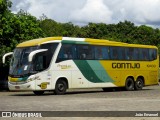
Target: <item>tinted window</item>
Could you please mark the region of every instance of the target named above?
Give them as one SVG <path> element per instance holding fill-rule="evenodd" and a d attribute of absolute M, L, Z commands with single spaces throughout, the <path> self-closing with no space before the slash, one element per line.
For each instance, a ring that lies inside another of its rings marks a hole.
<path fill-rule="evenodd" d="M 121 47 L 110 47 L 110 55 L 112 60 L 120 60 L 122 58 L 121 49 L 122 51 Z"/>
<path fill-rule="evenodd" d="M 139 58 L 140 54 L 139 48 L 134 48 L 133 59 L 134 60 L 139 60 L 140 56 Z"/>
<path fill-rule="evenodd" d="M 39 47 L 42 49 L 48 49 L 45 53 L 44 51 L 44 56 L 46 56 L 46 68 L 48 68 L 51 61 L 53 55 L 57 47 L 58 43 L 49 43 L 47 44 L 43 44 Z"/>
<path fill-rule="evenodd" d="M 40 54 L 39 55 L 37 54 L 36 56 L 34 66 L 35 64 L 34 69 L 36 71 L 40 71 L 44 70 L 49 66 L 46 66 L 46 56 L 44 56 Z"/>
<path fill-rule="evenodd" d="M 119 55 L 119 59 L 122 60 L 126 60 L 126 56 L 125 49 L 127 48 L 121 47 L 117 48 L 120 49 L 118 51 Z"/>
<path fill-rule="evenodd" d="M 155 49 L 149 49 L 149 60 L 153 60 L 157 59 L 157 50 Z"/>
<path fill-rule="evenodd" d="M 109 47 L 101 46 L 95 46 L 95 59 L 99 60 L 102 59 L 109 59 Z"/>
<path fill-rule="evenodd" d="M 149 49 L 141 48 L 139 48 L 139 53 L 140 57 L 139 55 L 139 60 L 149 60 L 149 52 L 148 54 Z"/>
<path fill-rule="evenodd" d="M 157 51 L 156 49 L 140 48 L 126 47 L 108 46 L 102 46 L 84 45 L 77 45 L 67 44 L 63 44 L 60 51 L 58 55 L 57 62 L 60 61 L 71 59 L 86 60 L 121 60 L 131 60 L 135 61 L 150 60 L 155 60 L 157 57 Z"/>
<path fill-rule="evenodd" d="M 88 45 L 78 45 L 77 48 L 77 58 L 79 59 L 90 60 L 94 59 L 94 49 L 93 48 L 95 47 Z"/>
<path fill-rule="evenodd" d="M 126 48 L 126 59 L 129 60 L 134 60 L 134 48 Z"/>
<path fill-rule="evenodd" d="M 58 55 L 57 62 L 63 61 L 64 60 L 75 59 L 76 55 L 75 57 L 75 50 L 76 50 L 74 45 L 70 44 L 62 44 L 62 46 Z"/>

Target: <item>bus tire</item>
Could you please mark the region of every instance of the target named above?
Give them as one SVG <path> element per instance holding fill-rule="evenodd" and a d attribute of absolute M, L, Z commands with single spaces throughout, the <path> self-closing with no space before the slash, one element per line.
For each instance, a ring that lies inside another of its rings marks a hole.
<path fill-rule="evenodd" d="M 56 95 L 62 95 L 66 93 L 67 88 L 67 84 L 64 80 L 60 79 L 56 82 L 56 84 L 54 92 Z"/>
<path fill-rule="evenodd" d="M 36 95 L 43 95 L 44 93 L 44 91 L 34 91 L 32 92 Z"/>
<path fill-rule="evenodd" d="M 134 80 L 130 77 L 129 77 L 126 79 L 125 88 L 127 91 L 133 91 L 134 89 Z"/>
<path fill-rule="evenodd" d="M 143 79 L 140 78 L 137 78 L 136 82 L 135 80 L 135 90 L 142 90 L 142 89 L 144 85 Z"/>

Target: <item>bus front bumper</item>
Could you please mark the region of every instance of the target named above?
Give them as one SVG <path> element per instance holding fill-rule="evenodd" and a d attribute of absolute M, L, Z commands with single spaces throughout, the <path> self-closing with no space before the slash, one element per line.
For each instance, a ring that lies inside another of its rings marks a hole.
<path fill-rule="evenodd" d="M 35 81 L 32 81 L 24 83 L 12 82 L 8 82 L 9 90 L 19 91 L 20 90 L 25 90 L 23 91 L 28 90 L 35 90 Z"/>

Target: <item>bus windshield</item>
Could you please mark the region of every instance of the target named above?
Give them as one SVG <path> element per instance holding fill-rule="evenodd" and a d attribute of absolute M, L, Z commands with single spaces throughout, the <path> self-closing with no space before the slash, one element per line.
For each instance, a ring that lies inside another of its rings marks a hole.
<path fill-rule="evenodd" d="M 14 51 L 12 59 L 10 64 L 10 68 L 9 75 L 13 77 L 25 77 L 32 74 L 42 71 L 48 68 L 50 64 L 52 57 L 57 47 L 58 43 L 46 43 L 48 44 L 43 44 L 39 46 L 30 47 L 16 48 Z M 29 54 L 33 51 L 37 50 L 40 49 L 47 49 L 47 52 L 41 53 L 36 54 L 32 62 L 29 62 L 28 59 Z"/>
<path fill-rule="evenodd" d="M 25 48 L 16 48 L 14 51 L 12 59 L 10 65 L 10 69 L 9 73 L 10 75 L 18 77 L 28 74 L 31 67 L 31 65 L 28 60 L 28 57 L 31 52 L 37 49 L 37 47 L 27 47 Z"/>

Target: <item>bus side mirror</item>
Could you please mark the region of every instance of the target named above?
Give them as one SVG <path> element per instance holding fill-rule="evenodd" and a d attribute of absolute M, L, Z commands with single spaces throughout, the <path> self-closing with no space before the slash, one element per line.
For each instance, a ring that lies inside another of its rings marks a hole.
<path fill-rule="evenodd" d="M 5 53 L 7 54 L 3 55 L 2 62 L 4 65 L 6 57 L 12 55 L 14 53 L 12 52 L 8 52 L 10 53 Z"/>
<path fill-rule="evenodd" d="M 49 50 L 47 49 L 40 49 L 38 50 L 33 51 L 29 54 L 28 61 L 31 62 L 32 62 L 34 56 L 39 53 L 42 52 Z"/>

